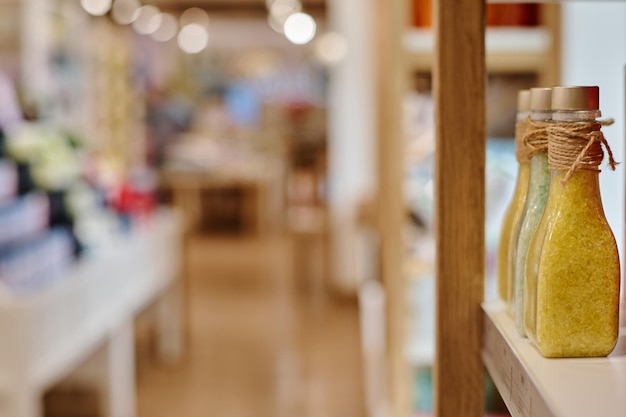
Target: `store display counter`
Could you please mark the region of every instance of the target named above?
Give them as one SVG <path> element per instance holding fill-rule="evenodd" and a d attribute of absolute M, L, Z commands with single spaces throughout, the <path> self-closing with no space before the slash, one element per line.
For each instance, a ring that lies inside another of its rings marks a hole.
<path fill-rule="evenodd" d="M 614 352 L 607 358 L 589 358 L 545 359 L 528 339 L 518 336 L 513 319 L 506 313 L 502 304 L 488 304 L 483 306 L 484 315 L 483 332 L 483 360 L 499 391 L 513 417 L 585 417 L 590 416 L 623 417 L 626 409 L 626 339 L 623 333 Z"/>
<path fill-rule="evenodd" d="M 254 172 L 215 172 L 207 170 L 191 169 L 165 168 L 159 174 L 162 186 L 172 191 L 174 205 L 182 210 L 185 215 L 185 228 L 187 232 L 197 232 L 202 228 L 203 216 L 210 216 L 203 204 L 203 195 L 212 191 L 231 189 L 239 191 L 242 197 L 240 202 L 235 209 L 239 216 L 243 231 L 254 233 L 263 233 L 269 223 L 277 223 L 272 215 L 278 206 L 277 188 L 282 184 L 277 178 L 268 173 Z M 229 207 L 227 211 L 232 214 L 233 208 Z"/>
<path fill-rule="evenodd" d="M 0 295 L 0 415 L 4 417 L 36 417 L 41 415 L 41 396 L 44 391 L 86 364 L 91 368 L 90 378 L 102 387 L 103 416 L 130 417 L 134 414 L 134 370 L 133 321 L 136 314 L 150 305 L 155 305 L 154 323 L 157 331 L 159 353 L 163 359 L 175 360 L 180 356 L 182 348 L 179 289 L 177 282 L 179 270 L 182 226 L 180 216 L 173 212 L 162 210 L 155 215 L 150 225 L 131 234 L 120 236 L 106 248 L 99 250 L 96 255 L 81 260 L 66 277 L 40 293 L 24 296 Z"/>

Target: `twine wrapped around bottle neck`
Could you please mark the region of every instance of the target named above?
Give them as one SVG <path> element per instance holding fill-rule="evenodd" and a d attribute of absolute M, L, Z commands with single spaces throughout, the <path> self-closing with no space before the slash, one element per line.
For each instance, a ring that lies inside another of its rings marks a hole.
<path fill-rule="evenodd" d="M 548 161 L 550 170 L 568 170 L 561 182 L 565 184 L 577 170 L 600 171 L 599 167 L 604 158 L 603 144 L 609 156 L 609 166 L 614 171 L 617 164 L 613 157 L 612 152 L 601 130 L 601 126 L 612 124 L 612 120 L 604 122 L 590 122 L 586 123 L 574 122 L 559 122 L 551 123 L 547 128 L 548 138 Z"/>
<path fill-rule="evenodd" d="M 515 133 L 516 155 L 516 159 L 520 164 L 529 162 L 529 151 L 524 141 L 524 140 L 528 127 L 527 120 L 518 121 L 515 126 Z"/>
<path fill-rule="evenodd" d="M 526 122 L 527 126 L 523 137 L 524 149 L 527 153 L 527 158 L 529 159 L 535 154 L 548 151 L 548 135 L 547 128 L 551 123 L 548 121 L 532 121 L 529 115 Z"/>

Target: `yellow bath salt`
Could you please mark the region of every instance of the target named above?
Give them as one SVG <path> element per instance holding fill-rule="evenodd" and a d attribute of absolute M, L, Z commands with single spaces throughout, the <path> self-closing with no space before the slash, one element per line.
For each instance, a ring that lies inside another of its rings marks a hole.
<path fill-rule="evenodd" d="M 525 295 L 524 302 L 524 327 L 526 335 L 530 340 L 536 343 L 536 328 L 537 308 L 536 306 L 537 292 L 538 270 L 545 236 L 548 228 L 552 221 L 552 213 L 554 213 L 554 200 L 548 197 L 543 215 L 529 244 L 526 260 L 524 290 Z"/>
<path fill-rule="evenodd" d="M 510 299 L 512 287 L 511 264 L 510 255 L 512 240 L 513 242 L 514 229 L 519 229 L 520 220 L 523 213 L 526 202 L 530 172 L 529 163 L 522 163 L 519 167 L 516 184 L 511 202 L 505 213 L 502 225 L 498 250 L 498 293 L 501 299 L 508 302 Z"/>
<path fill-rule="evenodd" d="M 617 246 L 611 230 L 604 216 L 598 188 L 598 173 L 591 171 L 579 171 L 564 185 L 560 183 L 566 172 L 558 172 L 551 181 L 552 203 L 545 208 L 553 213 L 544 226 L 544 230 L 548 231 L 543 242 L 538 269 L 536 338 L 539 349 L 545 357 L 580 357 L 608 355 L 615 346 L 618 331 L 620 270 Z"/>
<path fill-rule="evenodd" d="M 549 168 L 551 172 L 548 197 L 544 213 L 529 247 L 525 270 L 529 297 L 534 297 L 535 316 L 533 321 L 533 302 L 525 305 L 525 325 L 527 332 L 545 357 L 587 357 L 608 355 L 616 344 L 618 333 L 620 278 L 619 258 L 615 239 L 604 214 L 599 187 L 599 169 L 606 149 L 610 166 L 614 169 L 615 165 L 611 151 L 601 131 L 601 125 L 595 119 L 600 116 L 598 105 L 598 87 L 555 87 L 552 91 L 553 122 L 547 127 Z"/>
<path fill-rule="evenodd" d="M 512 296 L 514 264 L 514 255 L 521 224 L 521 220 L 526 202 L 530 172 L 529 161 L 529 151 L 523 141 L 527 125 L 526 120 L 529 114 L 530 104 L 530 90 L 523 90 L 518 92 L 518 109 L 515 138 L 516 146 L 516 156 L 519 164 L 517 178 L 513 196 L 504 216 L 501 228 L 498 250 L 498 261 L 497 265 L 498 277 L 498 294 L 500 299 L 508 303 Z"/>

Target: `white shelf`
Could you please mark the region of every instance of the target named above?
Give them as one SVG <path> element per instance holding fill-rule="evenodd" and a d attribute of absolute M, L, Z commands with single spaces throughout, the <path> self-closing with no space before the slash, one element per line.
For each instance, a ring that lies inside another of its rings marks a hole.
<path fill-rule="evenodd" d="M 617 346 L 609 358 L 545 359 L 527 339 L 519 337 L 512 319 L 500 304 L 483 305 L 484 316 L 483 331 L 483 357 L 485 365 L 513 417 L 587 417 L 591 416 L 614 417 L 624 417 L 626 413 L 626 339 L 623 331 Z"/>
<path fill-rule="evenodd" d="M 494 72 L 510 72 L 539 71 L 545 68 L 552 41 L 550 33 L 545 28 L 487 28 L 485 40 L 486 54 L 486 62 L 488 70 Z M 431 29 L 411 29 L 404 36 L 405 49 L 409 55 L 411 67 L 415 70 L 424 71 L 431 71 L 433 62 L 434 36 Z"/>

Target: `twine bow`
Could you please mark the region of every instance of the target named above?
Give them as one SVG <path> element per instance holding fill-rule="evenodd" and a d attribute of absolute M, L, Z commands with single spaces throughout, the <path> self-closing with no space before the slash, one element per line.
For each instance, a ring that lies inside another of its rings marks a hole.
<path fill-rule="evenodd" d="M 590 123 L 562 122 L 551 123 L 546 129 L 549 137 L 548 146 L 549 167 L 553 170 L 568 170 L 561 183 L 566 184 L 573 174 L 579 170 L 601 171 L 598 167 L 604 159 L 603 145 L 607 152 L 609 159 L 608 163 L 611 169 L 615 170 L 617 163 L 614 159 L 612 151 L 601 130 L 601 126 L 613 124 L 612 120 Z"/>

